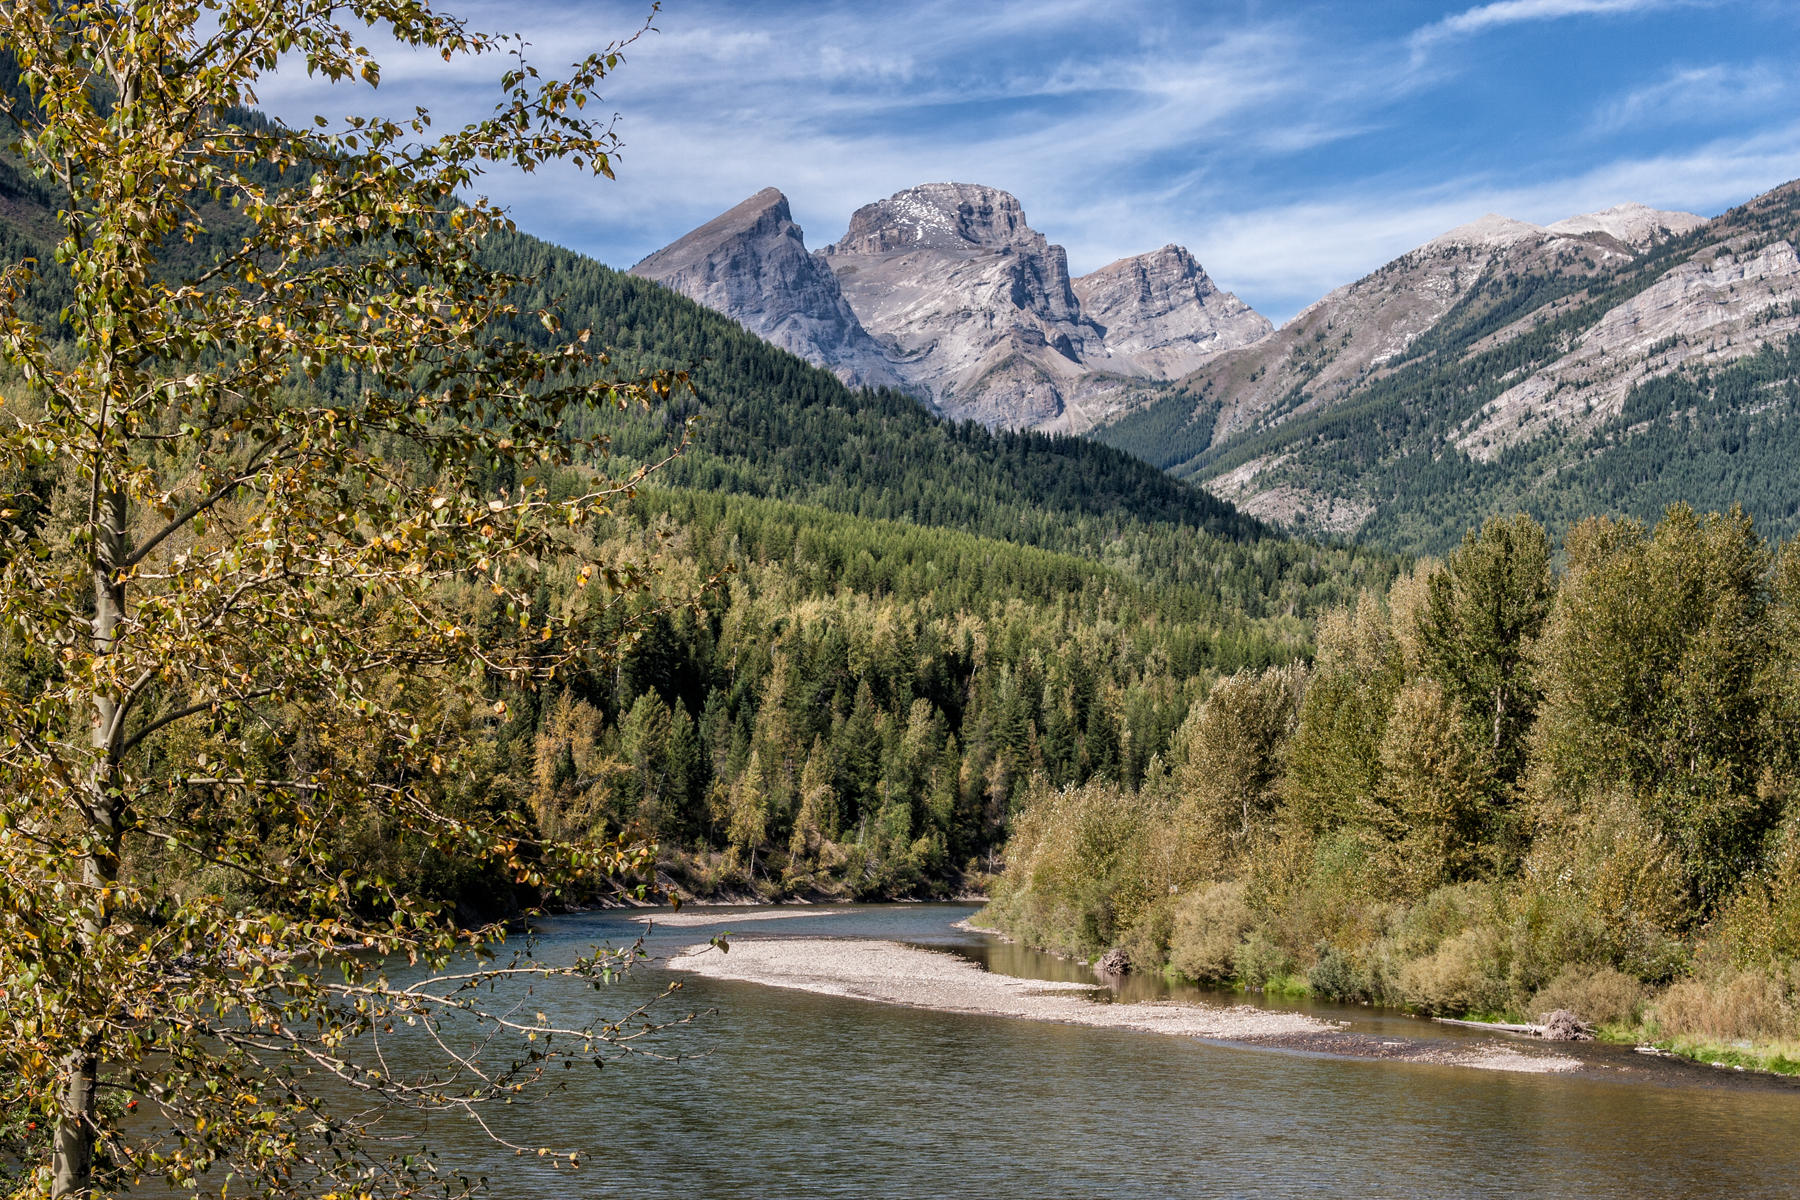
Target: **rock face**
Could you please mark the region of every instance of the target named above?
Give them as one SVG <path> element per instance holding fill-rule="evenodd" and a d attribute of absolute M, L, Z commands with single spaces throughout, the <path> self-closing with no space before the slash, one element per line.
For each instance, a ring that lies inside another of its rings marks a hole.
<path fill-rule="evenodd" d="M 1274 329 L 1270 322 L 1232 294 L 1219 291 L 1192 255 L 1184 248 L 1172 244 L 1150 253 L 1120 260 L 1073 281 L 1072 288 L 1085 315 L 1102 328 L 1104 351 L 1111 369 L 1155 380 L 1179 378 L 1221 353 L 1259 341 Z"/>
<path fill-rule="evenodd" d="M 1002 190 L 974 184 L 932 182 L 859 208 L 841 240 L 808 257 L 781 193 L 768 189 L 638 264 L 633 273 L 656 279 L 733 318 L 768 340 L 838 372 L 848 383 L 901 385 L 949 416 L 999 426 L 1080 432 L 1151 396 L 1151 382 L 1176 378 L 1217 354 L 1267 335 L 1271 325 L 1230 293 L 1219 291 L 1187 250 L 1172 245 L 1071 280 L 1065 251 L 1029 226 L 1019 200 Z"/>
<path fill-rule="evenodd" d="M 1538 226 L 1490 214 L 1438 236 L 1353 283 L 1340 287 L 1300 312 L 1273 335 L 1246 348 L 1212 358 L 1184 381 L 1184 390 L 1219 405 L 1211 436 L 1213 444 L 1329 408 L 1407 353 L 1413 342 L 1439 323 L 1480 284 L 1496 275 L 1535 276 L 1553 271 L 1583 274 L 1630 253 L 1618 245 L 1580 247 Z M 1241 471 L 1220 485 L 1223 493 L 1256 506 L 1256 515 L 1279 521 L 1291 520 L 1295 511 L 1315 499 L 1304 479 L 1262 496 L 1258 471 L 1244 477 Z M 1349 534 L 1372 510 L 1358 503 L 1331 505 L 1319 499 L 1332 513 L 1319 527 L 1330 534 Z"/>
<path fill-rule="evenodd" d="M 1508 448 L 1564 430 L 1587 428 L 1619 413 L 1631 389 L 1655 377 L 1732 361 L 1774 340 L 1800 333 L 1800 258 L 1791 242 L 1783 239 L 1759 248 L 1724 246 L 1707 259 L 1682 262 L 1637 295 L 1606 311 L 1562 356 L 1535 371 L 1491 401 L 1460 430 L 1455 443 L 1477 461 L 1492 461 Z"/>
<path fill-rule="evenodd" d="M 1104 359 L 1101 328 L 1083 316 L 1071 285 L 1065 252 L 1027 225 L 1020 203 L 1008 193 L 980 185 L 938 183 L 912 188 L 857 210 L 844 237 L 820 252 L 864 326 L 882 342 L 904 375 L 946 415 L 994 426 L 1050 426 L 1063 419 L 1090 376 L 1089 359 Z"/>
<path fill-rule="evenodd" d="M 631 273 L 663 284 L 738 321 L 751 332 L 784 349 L 830 369 L 851 386 L 902 386 L 902 380 L 841 295 L 835 276 L 806 251 L 801 228 L 792 221 L 787 198 L 775 188 L 767 188 L 632 267 Z"/>

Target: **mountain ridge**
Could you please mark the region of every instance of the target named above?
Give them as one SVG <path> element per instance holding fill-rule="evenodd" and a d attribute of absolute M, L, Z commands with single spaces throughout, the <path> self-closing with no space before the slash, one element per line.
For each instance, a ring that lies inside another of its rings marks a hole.
<path fill-rule="evenodd" d="M 811 254 L 834 277 L 839 294 L 903 387 L 953 419 L 973 419 L 990 426 L 1079 433 L 1147 398 L 1146 386 L 1177 377 L 1216 354 L 1264 336 L 1274 327 L 1234 295 L 1218 288 L 1187 250 L 1173 246 L 1119 260 L 1083 277 L 1071 277 L 1065 250 L 1031 227 L 1016 196 L 988 185 L 949 182 L 920 184 L 858 208 L 842 237 Z M 718 234 L 739 205 L 640 262 L 632 272 L 667 284 L 762 334 L 769 308 L 819 315 L 830 301 L 827 288 L 791 285 L 780 273 L 756 272 L 745 264 L 763 257 Z M 817 339 L 784 346 L 852 382 L 873 382 L 867 359 Z M 745 204 L 781 193 L 767 188 Z M 841 316 L 822 323 L 839 328 Z"/>
<path fill-rule="evenodd" d="M 1800 333 L 1799 185 L 1790 182 L 1714 219 L 1626 204 L 1542 226 L 1490 216 L 1438 236 L 1308 307 L 1268 340 L 1212 360 L 1152 402 L 1096 431 L 1096 436 L 1217 491 L 1265 520 L 1297 531 L 1349 536 L 1406 551 L 1441 552 L 1483 516 L 1519 508 L 1552 522 L 1612 511 L 1652 519 L 1673 499 L 1720 510 L 1740 500 L 1778 530 L 1800 526 L 1800 414 L 1785 398 L 1790 340 Z"/>
<path fill-rule="evenodd" d="M 806 251 L 801 228 L 793 222 L 786 197 L 775 188 L 766 188 L 631 267 L 631 274 L 656 280 L 715 310 L 730 312 L 745 328 L 775 345 L 828 367 L 850 386 L 902 386 L 902 380 L 844 300 L 835 277 Z"/>

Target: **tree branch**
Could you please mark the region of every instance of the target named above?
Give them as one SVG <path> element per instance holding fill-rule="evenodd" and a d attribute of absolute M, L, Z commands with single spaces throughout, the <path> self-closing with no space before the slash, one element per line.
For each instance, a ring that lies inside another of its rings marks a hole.
<path fill-rule="evenodd" d="M 218 704 L 218 699 L 195 702 L 164 714 L 145 725 L 124 741 L 119 750 L 121 756 L 128 753 L 150 735 L 172 723 L 211 709 Z M 274 688 L 262 688 L 229 698 L 239 702 L 257 699 L 273 694 Z"/>

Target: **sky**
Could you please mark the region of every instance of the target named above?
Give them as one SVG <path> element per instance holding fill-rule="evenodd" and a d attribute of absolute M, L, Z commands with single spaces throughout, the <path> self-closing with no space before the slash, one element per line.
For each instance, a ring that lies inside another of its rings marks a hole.
<path fill-rule="evenodd" d="M 766 186 L 781 188 L 813 249 L 839 238 L 856 207 L 925 181 L 991 184 L 1019 196 L 1030 224 L 1067 250 L 1074 274 L 1173 242 L 1190 248 L 1216 281 L 1279 323 L 1326 293 L 1448 229 L 1491 211 L 1541 224 L 1626 201 L 1711 215 L 1800 175 L 1800 4 L 1785 0 L 1496 0 L 1492 2 L 1146 3 L 1135 0 L 883 0 L 861 3 L 669 0 L 650 18 L 648 0 L 440 2 L 481 29 L 521 33 L 530 60 L 549 77 L 574 58 L 653 24 L 626 52 L 594 111 L 619 116 L 615 183 L 570 168 L 485 176 L 477 189 L 508 206 L 520 228 L 624 268 Z M 503 58 L 442 63 L 369 44 L 384 66 L 379 90 L 323 87 L 293 68 L 263 82 L 260 102 L 285 120 L 430 107 L 438 126 L 489 112 Z"/>

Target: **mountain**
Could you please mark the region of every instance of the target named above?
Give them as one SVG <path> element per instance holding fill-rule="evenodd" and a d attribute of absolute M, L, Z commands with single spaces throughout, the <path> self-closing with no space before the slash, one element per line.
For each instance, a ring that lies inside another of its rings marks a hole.
<path fill-rule="evenodd" d="M 1095 390 L 1089 360 L 1104 359 L 1102 328 L 1083 315 L 1072 288 L 1065 251 L 1028 226 L 1018 200 L 1007 193 L 982 185 L 926 184 L 857 209 L 843 238 L 820 251 L 865 326 L 886 344 L 903 371 L 947 415 L 996 427 L 1079 425 L 1077 393 Z"/>
<path fill-rule="evenodd" d="M 1356 537 L 1402 550 L 1440 552 L 1487 514 L 1523 509 L 1554 523 L 1606 511 L 1652 518 L 1676 499 L 1710 510 L 1741 502 L 1774 533 L 1800 531 L 1800 205 L 1800 183 L 1786 185 L 1715 219 L 1625 205 L 1540 227 L 1491 214 L 1439 237 L 1314 303 L 1266 340 L 1212 359 L 1154 401 L 1096 431 L 1096 436 L 1214 490 L 1254 514 L 1295 529 Z"/>
<path fill-rule="evenodd" d="M 675 603 L 618 656 L 514 706 L 504 744 L 524 748 L 521 778 L 556 779 L 531 762 L 573 766 L 545 813 L 606 811 L 659 837 L 667 869 L 698 892 L 723 887 L 856 895 L 941 894 L 1004 839 L 1015 800 L 1038 774 L 1058 785 L 1143 778 L 1163 754 L 1208 680 L 1304 655 L 1313 618 L 1367 586 L 1386 587 L 1399 564 L 1381 552 L 1291 540 L 1136 458 L 1088 439 L 946 421 L 896 389 L 855 389 L 677 292 L 520 234 L 490 240 L 493 265 L 540 281 L 516 297 L 522 310 L 557 303 L 564 328 L 590 328 L 618 372 L 684 366 L 695 387 L 662 410 L 572 414 L 571 435 L 608 434 L 613 471 L 664 458 L 681 429 L 694 439 L 624 509 L 605 555 L 655 555 L 673 597 L 714 576 L 726 581 L 698 607 Z M 767 824 L 732 866 L 718 796 L 757 796 Z M 551 339 L 541 323 L 520 319 L 517 336 Z"/>
<path fill-rule="evenodd" d="M 1019 200 L 1002 190 L 975 184 L 930 182 L 857 209 L 844 236 L 811 257 L 818 268 L 809 273 L 794 261 L 805 249 L 779 192 L 766 190 L 641 262 L 632 273 L 661 281 L 856 385 L 896 381 L 947 416 L 997 427 L 1081 432 L 1147 398 L 1146 381 L 1173 380 L 1216 354 L 1265 336 L 1272 326 L 1231 294 L 1219 290 L 1188 252 L 1177 245 L 1117 262 L 1078 280 L 1070 277 L 1066 252 L 1029 226 Z M 846 313 L 859 325 L 855 335 L 847 334 Z M 880 344 L 873 352 L 861 331 Z"/>
<path fill-rule="evenodd" d="M 1689 213 L 1657 211 L 1639 203 L 1625 203 L 1599 212 L 1583 214 L 1553 223 L 1545 228 L 1551 233 L 1570 235 L 1606 233 L 1636 250 L 1643 250 L 1673 234 L 1686 233 L 1706 223 L 1705 218 Z"/>
<path fill-rule="evenodd" d="M 693 387 L 652 410 L 574 409 L 563 415 L 570 437 L 609 436 L 609 476 L 666 458 L 685 432 L 692 440 L 617 513 L 591 528 L 594 560 L 646 571 L 659 593 L 632 637 L 612 638 L 622 604 L 595 610 L 602 639 L 619 653 L 582 661 L 542 689 L 507 691 L 504 720 L 481 734 L 476 759 L 495 772 L 484 810 L 546 830 L 631 829 L 661 845 L 660 867 L 694 889 L 861 896 L 947 894 L 1003 841 L 1015 800 L 1034 777 L 1072 786 L 1094 778 L 1137 781 L 1152 769 L 1211 678 L 1304 655 L 1313 615 L 1395 575 L 1391 556 L 1280 537 L 1206 493 L 1115 449 L 1084 439 L 947 422 L 895 388 L 855 388 L 673 290 L 517 232 L 490 236 L 479 251 L 488 266 L 530 278 L 502 332 L 548 347 L 561 338 L 530 314 L 556 305 L 563 330 L 588 329 L 611 356 L 608 377 L 664 367 L 689 370 Z M 31 254 L 47 265 L 26 306 L 53 326 L 69 282 L 50 256 L 57 198 L 14 170 L 0 150 L 0 270 Z M 545 565 L 533 602 L 555 610 L 577 603 L 573 573 Z M 723 795 L 756 804 L 760 833 L 732 832 L 717 819 Z M 294 385 L 298 403 L 358 385 L 335 367 Z M 592 485 L 582 463 L 546 475 L 544 486 L 563 496 Z M 230 250 L 229 223 L 208 247 L 170 246 L 186 266 Z M 737 222 L 769 231 L 786 238 L 773 203 Z M 16 645 L 0 664 L 8 678 L 33 678 Z M 465 881 L 409 878 L 407 886 L 461 888 Z M 23 383 L 0 376 L 0 394 L 12 402 Z"/>
<path fill-rule="evenodd" d="M 1122 259 L 1071 281 L 1083 313 L 1101 327 L 1108 366 L 1131 375 L 1154 379 L 1178 379 L 1222 352 L 1262 340 L 1274 329 L 1270 322 L 1231 293 L 1221 292 L 1186 248 L 1171 244 L 1150 253 Z"/>
<path fill-rule="evenodd" d="M 792 221 L 787 198 L 775 188 L 765 189 L 635 265 L 630 273 L 659 282 L 713 309 L 731 315 L 749 331 L 786 350 L 829 368 L 850 386 L 901 386 L 900 378 L 844 300 L 834 275 L 806 251 L 801 228 Z"/>
<path fill-rule="evenodd" d="M 1340 287 L 1301 312 L 1268 339 L 1204 365 L 1183 380 L 1180 390 L 1219 401 L 1209 441 L 1217 442 L 1337 403 L 1398 356 L 1491 276 L 1538 277 L 1595 270 L 1606 257 L 1627 254 L 1622 246 L 1602 248 L 1551 234 L 1537 226 L 1489 214 L 1431 240 L 1354 283 Z"/>

